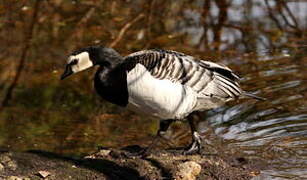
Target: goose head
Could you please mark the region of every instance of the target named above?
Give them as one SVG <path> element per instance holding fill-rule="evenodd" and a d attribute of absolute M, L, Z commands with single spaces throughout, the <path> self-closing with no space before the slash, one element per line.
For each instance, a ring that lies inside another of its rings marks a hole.
<path fill-rule="evenodd" d="M 99 65 L 103 67 L 109 68 L 113 67 L 120 62 L 122 58 L 114 49 L 100 46 L 91 46 L 77 50 L 70 54 L 68 58 L 64 73 L 61 75 L 61 79 L 63 79 L 71 75 L 82 71 L 90 68 L 96 65 Z"/>

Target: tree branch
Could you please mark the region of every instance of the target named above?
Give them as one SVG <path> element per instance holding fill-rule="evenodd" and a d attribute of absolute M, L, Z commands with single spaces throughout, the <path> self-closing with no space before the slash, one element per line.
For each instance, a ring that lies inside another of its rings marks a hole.
<path fill-rule="evenodd" d="M 39 6 L 42 1 L 40 0 L 36 0 L 34 6 L 34 8 L 32 16 L 28 30 L 25 32 L 24 45 L 21 51 L 21 55 L 20 58 L 19 63 L 16 69 L 16 74 L 12 82 L 8 88 L 6 94 L 3 99 L 0 106 L 0 111 L 7 105 L 12 96 L 13 92 L 13 91 L 17 85 L 20 78 L 21 73 L 24 68 L 25 60 L 27 56 L 31 43 L 31 42 L 33 35 L 34 27 L 36 23 L 37 18 L 39 9 Z"/>
<path fill-rule="evenodd" d="M 270 5 L 269 6 L 268 0 L 266 0 L 264 1 L 268 11 L 268 14 L 273 21 L 273 23 L 274 21 L 279 30 L 283 31 L 283 28 L 278 20 L 274 15 L 273 10 Z"/>
<path fill-rule="evenodd" d="M 110 43 L 109 47 L 114 48 L 119 42 L 123 37 L 127 30 L 135 23 L 144 17 L 146 16 L 142 13 L 140 14 L 131 21 L 125 24 L 121 29 L 118 35 L 115 39 L 115 40 Z"/>
<path fill-rule="evenodd" d="M 67 41 L 69 42 L 73 42 L 71 41 L 75 40 L 78 42 L 74 44 L 79 44 L 80 40 L 80 36 L 81 36 L 84 30 L 84 28 L 86 24 L 94 14 L 96 10 L 97 6 L 97 4 L 93 4 L 95 5 L 91 5 L 91 7 L 89 9 L 75 26 L 75 30 L 72 32 L 70 37 L 68 37 Z M 72 45 L 74 46 L 69 46 L 68 51 L 71 52 L 76 45 Z"/>

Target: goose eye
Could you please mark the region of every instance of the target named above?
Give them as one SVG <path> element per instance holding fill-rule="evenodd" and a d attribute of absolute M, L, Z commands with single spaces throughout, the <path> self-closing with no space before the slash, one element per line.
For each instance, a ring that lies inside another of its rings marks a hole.
<path fill-rule="evenodd" d="M 71 61 L 70 64 L 71 65 L 76 65 L 78 63 L 78 59 L 75 59 Z"/>

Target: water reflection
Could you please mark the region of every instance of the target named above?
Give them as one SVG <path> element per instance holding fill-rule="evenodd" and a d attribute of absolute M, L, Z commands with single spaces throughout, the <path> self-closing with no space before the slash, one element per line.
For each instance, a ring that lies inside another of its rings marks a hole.
<path fill-rule="evenodd" d="M 220 50 L 225 50 L 231 48 L 235 48 L 239 50 L 258 51 L 270 49 L 273 47 L 279 47 L 286 43 L 289 39 L 286 34 L 291 31 L 297 31 L 297 35 L 302 33 L 301 29 L 305 29 L 307 25 L 306 20 L 307 3 L 303 2 L 294 2 L 286 3 L 282 1 L 264 0 L 260 1 L 256 0 L 247 1 L 239 0 L 232 1 L 231 3 L 224 1 L 197 1 L 195 9 L 204 8 L 202 11 L 187 9 L 183 10 L 182 21 L 179 21 L 178 29 L 183 33 L 187 33 L 190 37 L 189 39 L 191 45 L 197 45 L 201 48 L 217 48 Z M 287 50 L 282 53 L 287 54 Z M 249 30 L 254 29 L 254 32 Z M 277 39 L 272 39 L 272 37 Z"/>
<path fill-rule="evenodd" d="M 260 93 L 268 96 L 269 102 L 256 102 L 249 100 L 230 107 L 225 107 L 208 113 L 208 120 L 214 128 L 214 132 L 228 142 L 228 148 L 233 147 L 241 147 L 248 156 L 261 158 L 269 162 L 271 169 L 263 171 L 261 177 L 256 177 L 260 179 L 307 178 L 307 119 L 306 96 L 303 92 L 306 91 L 307 85 L 303 80 L 296 77 L 306 77 L 307 72 L 295 64 L 289 62 L 285 63 L 281 58 L 273 58 L 260 66 L 264 68 L 268 65 L 274 63 L 277 68 L 268 70 L 259 70 L 259 73 L 255 72 L 248 75 L 252 78 L 245 79 L 244 83 L 249 84 L 249 81 L 254 82 L 246 88 L 259 89 Z M 271 83 L 266 83 L 265 88 L 262 84 L 263 79 L 270 79 Z M 295 60 L 300 62 L 300 59 Z M 202 127 L 202 122 L 199 126 Z"/>
<path fill-rule="evenodd" d="M 1 18 L 0 25 L 0 37 L 2 46 L 0 48 L 0 100 L 4 99 L 16 74 L 15 67 L 21 67 L 22 75 L 13 92 L 10 101 L 4 111 L 0 112 L 0 147 L 16 150 L 38 149 L 62 153 L 82 154 L 94 151 L 98 145 L 117 147 L 134 144 L 147 145 L 157 130 L 157 121 L 151 118 L 138 116 L 102 101 L 95 94 L 91 85 L 93 72 L 85 72 L 65 82 L 59 82 L 59 74 L 62 70 L 67 53 L 78 47 L 84 47 L 98 42 L 106 46 L 112 44 L 118 39 L 115 49 L 124 54 L 150 48 L 159 48 L 176 50 L 199 57 L 228 65 L 242 77 L 242 88 L 269 99 L 265 102 L 243 99 L 205 113 L 207 121 L 199 123 L 199 128 L 206 136 L 217 135 L 223 142 L 223 150 L 242 148 L 248 157 L 262 158 L 272 165 L 271 169 L 263 171 L 263 176 L 259 179 L 286 178 L 306 178 L 307 120 L 307 82 L 306 34 L 307 22 L 307 5 L 306 1 L 256 0 L 183 0 L 171 1 L 153 0 L 149 2 L 144 0 L 126 1 L 93 1 L 89 0 L 77 1 L 58 0 L 56 1 L 40 1 L 43 8 L 39 8 L 38 16 L 32 39 L 25 39 L 22 33 L 31 31 L 26 27 L 31 27 L 29 23 L 33 14 L 35 1 L 3 1 L 0 5 Z M 186 143 L 187 129 L 174 125 L 169 133 L 174 136 L 174 146 Z M 29 44 L 28 53 L 21 52 L 25 44 Z M 131 23 L 139 14 L 144 14 L 143 18 Z M 21 54 L 28 54 L 24 62 L 19 59 Z M 205 139 L 215 147 L 215 142 L 210 142 L 210 138 Z"/>

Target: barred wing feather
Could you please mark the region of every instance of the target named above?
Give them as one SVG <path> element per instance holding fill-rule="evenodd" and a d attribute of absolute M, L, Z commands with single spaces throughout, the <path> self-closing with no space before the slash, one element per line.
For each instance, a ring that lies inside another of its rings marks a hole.
<path fill-rule="evenodd" d="M 211 62 L 195 59 L 194 57 L 180 53 L 175 51 L 165 50 L 144 50 L 128 55 L 125 59 L 125 64 L 128 71 L 132 69 L 138 63 L 142 64 L 150 72 L 152 76 L 158 79 L 168 79 L 173 82 L 178 82 L 185 86 L 188 86 L 196 92 L 200 98 L 213 97 L 221 98 L 227 100 L 233 99 L 238 97 L 243 93 L 237 81 L 239 79 L 228 67 Z"/>

